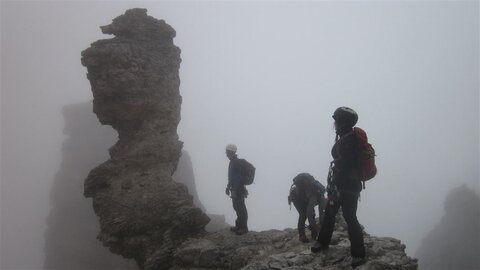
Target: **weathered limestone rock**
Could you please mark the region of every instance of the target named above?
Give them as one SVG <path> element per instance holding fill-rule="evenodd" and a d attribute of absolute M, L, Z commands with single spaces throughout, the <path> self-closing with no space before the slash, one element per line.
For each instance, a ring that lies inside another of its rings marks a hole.
<path fill-rule="evenodd" d="M 92 170 L 85 181 L 84 196 L 93 198 L 93 207 L 100 220 L 101 231 L 98 237 L 112 252 L 128 258 L 134 258 L 142 269 L 165 269 L 169 267 L 173 249 L 187 238 L 204 232 L 204 227 L 209 221 L 208 217 L 198 208 L 194 206 L 192 199 L 184 185 L 172 181 L 172 174 L 176 169 L 182 146 L 177 134 L 177 128 L 180 118 L 181 97 L 179 93 L 179 81 L 180 49 L 173 45 L 174 29 L 163 21 L 147 16 L 145 9 L 132 9 L 113 20 L 112 24 L 102 27 L 103 33 L 116 35 L 113 39 L 99 40 L 82 52 L 82 64 L 88 68 L 87 76 L 90 81 L 94 98 L 93 109 L 102 124 L 110 125 L 118 132 L 119 140 L 110 150 L 111 159 Z"/>

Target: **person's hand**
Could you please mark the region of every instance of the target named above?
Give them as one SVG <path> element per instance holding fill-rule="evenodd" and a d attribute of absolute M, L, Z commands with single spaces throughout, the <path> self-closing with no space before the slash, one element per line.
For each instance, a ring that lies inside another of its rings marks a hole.
<path fill-rule="evenodd" d="M 230 190 L 228 186 L 227 186 L 225 190 L 226 195 L 229 196 L 230 196 Z"/>

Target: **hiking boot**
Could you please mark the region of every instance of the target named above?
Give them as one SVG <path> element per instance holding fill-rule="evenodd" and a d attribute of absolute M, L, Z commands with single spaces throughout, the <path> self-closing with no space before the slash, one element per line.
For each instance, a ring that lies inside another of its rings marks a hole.
<path fill-rule="evenodd" d="M 314 246 L 311 247 L 311 252 L 314 253 L 318 253 L 324 250 L 328 249 L 328 246 L 323 245 L 317 241 L 316 241 L 314 245 Z"/>
<path fill-rule="evenodd" d="M 234 232 L 238 230 L 239 229 L 235 226 L 231 227 L 230 226 L 230 231 Z"/>
<path fill-rule="evenodd" d="M 364 264 L 366 262 L 366 258 L 358 257 L 353 257 L 352 260 L 351 264 L 352 268 L 355 268 L 359 266 Z"/>
<path fill-rule="evenodd" d="M 248 229 L 242 228 L 237 229 L 235 232 L 237 235 L 242 235 L 248 232 Z"/>
<path fill-rule="evenodd" d="M 308 238 L 304 235 L 299 235 L 299 241 L 304 243 L 308 243 L 309 242 Z"/>

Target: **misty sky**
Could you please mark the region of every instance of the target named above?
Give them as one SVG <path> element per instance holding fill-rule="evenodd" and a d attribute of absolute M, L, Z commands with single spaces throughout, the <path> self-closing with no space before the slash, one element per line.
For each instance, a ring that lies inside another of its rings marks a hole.
<path fill-rule="evenodd" d="M 443 202 L 448 191 L 464 183 L 479 192 L 479 2 L 272 2 L 100 2 L 15 2 L 1 1 L 1 168 L 0 269 L 41 269 L 51 186 L 61 163 L 61 147 L 64 140 L 62 108 L 70 104 L 92 100 L 92 95 L 85 68 L 80 64 L 80 52 L 97 40 L 112 37 L 101 33 L 99 26 L 106 25 L 129 8 L 144 7 L 150 16 L 164 20 L 178 32 L 173 42 L 181 48 L 180 90 L 183 100 L 179 135 L 192 159 L 200 199 L 210 213 L 226 215 L 227 221 L 233 223 L 234 215 L 230 200 L 224 193 L 228 163 L 224 149 L 227 143 L 236 143 L 240 157 L 248 159 L 257 167 L 255 184 L 248 188 L 249 225 L 251 230 L 280 229 L 296 226 L 297 212 L 288 208 L 287 197 L 292 178 L 300 172 L 309 172 L 325 184 L 334 136 L 331 114 L 339 106 L 350 106 L 359 113 L 358 126 L 364 128 L 377 152 L 378 174 L 362 193 L 358 211 L 359 221 L 371 235 L 396 237 L 407 245 L 408 254 L 413 255 L 422 239 L 444 215 Z"/>

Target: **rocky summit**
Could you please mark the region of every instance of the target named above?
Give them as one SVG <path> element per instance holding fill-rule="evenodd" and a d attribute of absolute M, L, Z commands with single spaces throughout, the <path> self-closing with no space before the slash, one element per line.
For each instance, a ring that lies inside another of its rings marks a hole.
<path fill-rule="evenodd" d="M 173 44 L 175 30 L 163 21 L 148 16 L 146 9 L 131 9 L 113 20 L 112 24 L 100 28 L 104 33 L 116 35 L 110 39 L 96 41 L 82 53 L 82 64 L 87 68 L 93 94 L 93 110 L 102 124 L 111 125 L 118 133 L 118 141 L 109 149 L 110 159 L 92 170 L 84 182 L 84 195 L 93 200 L 93 208 L 100 221 L 100 231 L 97 238 L 113 253 L 135 260 L 140 269 L 154 270 L 169 269 L 350 269 L 349 242 L 345 223 L 339 214 L 330 248 L 321 254 L 311 254 L 310 245 L 299 242 L 297 231 L 292 229 L 251 232 L 238 236 L 228 229 L 217 229 L 207 233 L 204 228 L 209 221 L 198 200 L 195 207 L 193 198 L 184 184 L 174 181 L 172 175 L 177 168 L 182 146 L 177 134 L 177 126 L 180 120 L 181 97 L 179 91 L 180 49 Z M 356 269 L 417 269 L 417 261 L 405 255 L 405 246 L 397 239 L 373 237 L 365 233 L 368 261 Z"/>

